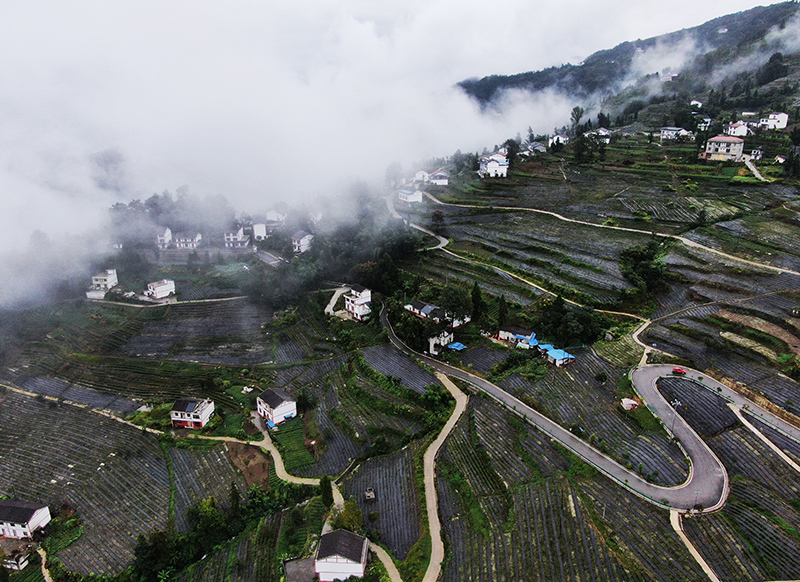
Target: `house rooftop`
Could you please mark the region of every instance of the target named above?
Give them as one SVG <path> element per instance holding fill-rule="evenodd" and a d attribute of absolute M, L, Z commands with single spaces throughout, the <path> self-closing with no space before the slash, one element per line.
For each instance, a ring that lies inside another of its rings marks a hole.
<path fill-rule="evenodd" d="M 366 538 L 358 535 L 346 530 L 339 529 L 323 535 L 320 538 L 316 559 L 323 559 L 336 556 L 340 556 L 354 562 L 361 563 L 364 556 L 364 551 L 366 543 Z"/>
<path fill-rule="evenodd" d="M 737 137 L 729 136 L 719 135 L 715 137 L 710 139 L 709 138 L 709 142 L 715 142 L 736 143 L 742 143 L 745 141 L 742 139 Z"/>
<path fill-rule="evenodd" d="M 303 230 L 298 230 L 292 235 L 292 239 L 296 240 L 300 240 L 311 234 Z"/>
<path fill-rule="evenodd" d="M 271 408 L 274 409 L 281 405 L 284 402 L 292 402 L 295 400 L 286 392 L 280 388 L 266 389 L 259 397 L 263 401 Z"/>
<path fill-rule="evenodd" d="M 37 511 L 45 506 L 40 504 L 14 500 L 0 500 L 0 522 L 19 523 L 27 523 Z"/>
<path fill-rule="evenodd" d="M 351 290 L 355 292 L 360 294 L 367 290 L 366 288 L 360 285 L 356 284 L 350 284 L 349 286 Z"/>
<path fill-rule="evenodd" d="M 210 400 L 197 399 L 193 398 L 184 398 L 176 401 L 171 410 L 175 412 L 180 412 L 191 413 L 198 412 L 203 408 L 205 404 L 210 402 Z"/>

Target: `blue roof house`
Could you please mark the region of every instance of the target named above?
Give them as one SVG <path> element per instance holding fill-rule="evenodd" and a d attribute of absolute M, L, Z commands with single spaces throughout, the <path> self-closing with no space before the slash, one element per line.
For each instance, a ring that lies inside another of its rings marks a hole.
<path fill-rule="evenodd" d="M 559 367 L 563 367 L 575 359 L 575 357 L 563 350 L 559 349 L 551 349 L 547 351 L 547 358 L 548 362 L 552 363 Z"/>

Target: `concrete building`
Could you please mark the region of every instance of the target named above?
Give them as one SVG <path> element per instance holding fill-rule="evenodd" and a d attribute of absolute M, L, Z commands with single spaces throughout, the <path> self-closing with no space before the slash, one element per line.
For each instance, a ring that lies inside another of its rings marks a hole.
<path fill-rule="evenodd" d="M 177 400 L 173 406 L 170 415 L 173 427 L 180 428 L 200 429 L 206 425 L 214 414 L 215 406 L 214 402 L 209 399 L 203 399 L 186 398 Z"/>
<path fill-rule="evenodd" d="M 34 532 L 48 524 L 51 519 L 49 508 L 40 504 L 14 500 L 0 500 L 0 536 L 18 539 L 30 538 Z"/>

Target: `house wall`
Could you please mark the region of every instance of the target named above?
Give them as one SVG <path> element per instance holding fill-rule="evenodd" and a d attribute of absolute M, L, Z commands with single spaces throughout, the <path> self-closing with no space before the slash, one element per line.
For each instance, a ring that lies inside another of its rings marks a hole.
<path fill-rule="evenodd" d="M 344 580 L 351 576 L 363 577 L 365 572 L 365 565 L 340 557 L 330 557 L 322 560 L 315 560 L 315 570 L 318 574 L 321 582 L 331 582 L 334 580 Z"/>
<path fill-rule="evenodd" d="M 18 539 L 30 537 L 32 532 L 46 525 L 52 519 L 48 507 L 43 507 L 36 511 L 28 523 L 24 523 L 6 522 L 0 521 L 0 536 Z"/>
<path fill-rule="evenodd" d="M 293 417 L 297 416 L 296 402 L 293 401 L 281 403 L 276 409 L 272 409 L 259 397 L 257 400 L 257 410 L 258 414 L 267 420 L 272 422 L 277 425 L 287 420 L 286 416 Z"/>

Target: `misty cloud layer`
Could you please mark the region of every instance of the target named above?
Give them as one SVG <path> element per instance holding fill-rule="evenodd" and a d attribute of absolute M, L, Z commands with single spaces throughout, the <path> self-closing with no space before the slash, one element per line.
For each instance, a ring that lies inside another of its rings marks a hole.
<path fill-rule="evenodd" d="M 468 77 L 512 73 L 579 61 L 595 50 L 697 24 L 720 15 L 752 7 L 754 1 L 664 2 L 512 1 L 499 3 L 447 0 L 377 3 L 355 0 L 284 3 L 243 2 L 228 4 L 184 0 L 172 2 L 80 2 L 6 3 L 0 11 L 0 64 L 4 73 L 0 93 L 0 188 L 4 205 L 0 220 L 0 256 L 26 247 L 32 231 L 40 228 L 55 242 L 67 234 L 82 233 L 105 220 L 109 205 L 187 184 L 198 195 L 223 194 L 240 210 L 264 209 L 273 200 L 295 200 L 329 193 L 348 178 L 380 179 L 387 165 L 397 160 L 408 170 L 413 161 L 491 146 L 531 126 L 542 133 L 566 122 L 573 103 L 555 94 L 544 94 L 532 99 L 510 95 L 503 115 L 485 115 L 452 85 Z"/>

